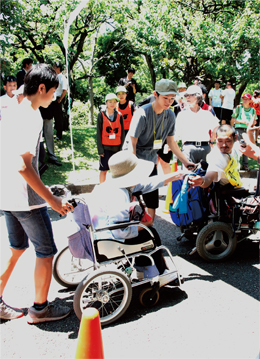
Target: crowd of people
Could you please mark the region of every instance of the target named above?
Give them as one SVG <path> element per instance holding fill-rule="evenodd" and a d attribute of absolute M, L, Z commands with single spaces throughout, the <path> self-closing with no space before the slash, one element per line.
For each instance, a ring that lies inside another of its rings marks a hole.
<path fill-rule="evenodd" d="M 136 70 L 129 68 L 125 78 L 120 79 L 116 92 L 107 94 L 105 98 L 105 107 L 101 109 L 97 119 L 97 145 L 100 158 L 100 185 L 95 188 L 94 196 L 101 196 L 102 214 L 106 224 L 113 224 L 129 218 L 129 205 L 136 193 L 141 191 L 149 215 L 141 222 L 152 228 L 156 245 L 160 245 L 160 238 L 152 226 L 159 203 L 158 188 L 174 180 L 182 179 L 185 174 L 185 169 L 171 174 L 170 163 L 173 153 L 187 170 L 193 169 L 200 160 L 208 160 L 209 168 L 204 177 L 194 176 L 190 181 L 190 186 L 208 187 L 212 182 L 220 182 L 223 186 L 230 182 L 230 170 L 232 166 L 232 186 L 236 187 L 240 186 L 238 150 L 244 155 L 243 168 L 248 169 L 247 155 L 260 162 L 260 152 L 256 142 L 259 132 L 259 111 L 260 93 L 257 89 L 252 96 L 246 92 L 242 97 L 242 104 L 234 108 L 235 92 L 228 81 L 226 90 L 221 91 L 219 81 L 215 81 L 215 88 L 209 92 L 210 106 L 206 102 L 207 88 L 197 81 L 188 87 L 184 84 L 165 79 L 156 82 L 154 92 L 140 103 L 135 105 L 137 85 L 133 77 Z M 63 216 L 74 209 L 67 200 L 53 195 L 40 179 L 43 162 L 39 168 L 38 163 L 41 159 L 42 137 L 43 131 L 50 163 L 60 166 L 54 153 L 52 118 L 54 118 L 58 142 L 62 137 L 63 126 L 61 105 L 67 93 L 67 82 L 62 73 L 61 63 L 55 63 L 53 67 L 44 64 L 32 65 L 31 59 L 25 59 L 22 70 L 18 72 L 17 77 L 7 76 L 4 83 L 5 95 L 1 97 L 1 149 L 1 196 L 1 208 L 4 212 L 9 238 L 11 253 L 4 270 L 0 277 L 0 319 L 15 319 L 24 315 L 22 310 L 8 306 L 3 299 L 3 293 L 17 261 L 29 245 L 29 239 L 33 243 L 36 253 L 35 276 L 35 294 L 34 303 L 28 310 L 27 321 L 31 324 L 62 319 L 69 315 L 70 309 L 47 301 L 52 274 L 52 260 L 57 251 L 53 236 L 51 223 L 47 210 L 46 202 L 56 211 Z M 110 232 L 110 238 L 130 240 L 137 238 L 145 239 L 146 231 L 140 226 Z M 160 274 L 167 270 L 163 256 L 159 253 L 155 260 Z M 94 226 L 99 224 L 100 208 L 92 213 Z M 242 138 L 247 146 L 234 148 L 238 138 Z M 162 166 L 164 174 L 158 175 L 157 169 L 159 162 Z M 111 170 L 111 177 L 107 178 L 107 171 Z M 182 149 L 178 144 L 178 140 L 182 140 Z"/>

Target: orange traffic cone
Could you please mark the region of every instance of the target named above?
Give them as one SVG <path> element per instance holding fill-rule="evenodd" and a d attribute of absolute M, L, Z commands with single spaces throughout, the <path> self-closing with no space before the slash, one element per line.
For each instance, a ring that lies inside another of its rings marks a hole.
<path fill-rule="evenodd" d="M 172 200 L 172 184 L 171 181 L 168 185 L 167 193 L 165 203 L 165 210 L 164 208 L 163 213 L 169 213 L 169 206 Z M 173 158 L 173 162 L 172 165 L 171 172 L 176 172 L 177 170 L 177 158 L 174 154 Z"/>
<path fill-rule="evenodd" d="M 88 308 L 83 311 L 80 325 L 78 337 L 78 342 L 76 352 L 75 359 L 104 359 L 103 345 L 102 341 L 101 326 L 100 322 L 99 313 L 96 308 Z"/>

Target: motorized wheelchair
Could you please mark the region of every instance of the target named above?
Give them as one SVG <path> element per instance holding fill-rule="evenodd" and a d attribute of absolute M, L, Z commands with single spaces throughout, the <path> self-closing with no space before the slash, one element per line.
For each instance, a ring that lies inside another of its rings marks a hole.
<path fill-rule="evenodd" d="M 216 262 L 224 260 L 230 257 L 235 250 L 238 243 L 245 239 L 249 238 L 253 240 L 260 240 L 260 195 L 259 173 L 255 192 L 250 192 L 244 188 L 235 188 L 231 185 L 221 186 L 217 183 L 206 189 L 201 189 L 205 208 L 204 216 L 199 221 L 195 221 L 180 227 L 182 233 L 177 239 L 179 242 L 183 237 L 196 241 L 196 245 L 190 253 L 191 254 L 197 252 L 204 259 L 211 262 Z M 205 172 L 205 162 L 204 165 L 204 172 L 200 172 L 202 176 Z"/>
<path fill-rule="evenodd" d="M 167 284 L 173 287 L 181 286 L 183 280 L 175 264 L 169 249 L 163 245 L 156 247 L 153 240 L 154 236 L 150 229 L 136 220 L 115 224 L 101 228 L 94 228 L 91 219 L 88 206 L 83 199 L 73 199 L 71 202 L 75 208 L 73 213 L 69 213 L 72 222 L 78 226 L 76 232 L 69 236 L 69 244 L 55 259 L 53 270 L 54 276 L 59 283 L 70 288 L 76 287 L 73 304 L 74 310 L 80 320 L 83 310 L 89 307 L 95 307 L 99 312 L 101 325 L 106 325 L 112 323 L 124 314 L 131 302 L 133 288 L 142 286 L 139 296 L 140 303 L 145 306 L 155 305 L 159 299 L 159 288 Z M 126 244 L 124 240 L 100 239 L 95 238 L 97 233 L 125 228 L 129 226 L 142 226 L 144 230 L 149 232 L 149 239 L 140 243 L 134 241 Z M 168 268 L 163 274 L 159 274 L 152 255 L 161 249 L 166 254 L 166 263 Z M 142 267 L 136 265 L 137 259 L 144 256 L 149 264 Z"/>

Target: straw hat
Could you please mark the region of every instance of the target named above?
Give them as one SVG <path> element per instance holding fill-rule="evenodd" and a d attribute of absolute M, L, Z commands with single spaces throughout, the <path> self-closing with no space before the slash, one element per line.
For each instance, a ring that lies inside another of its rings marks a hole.
<path fill-rule="evenodd" d="M 154 167 L 153 162 L 140 159 L 137 158 L 132 152 L 128 151 L 120 151 L 116 153 L 109 159 L 108 164 L 111 172 L 110 183 L 120 188 L 125 188 L 134 186 L 148 178 Z"/>

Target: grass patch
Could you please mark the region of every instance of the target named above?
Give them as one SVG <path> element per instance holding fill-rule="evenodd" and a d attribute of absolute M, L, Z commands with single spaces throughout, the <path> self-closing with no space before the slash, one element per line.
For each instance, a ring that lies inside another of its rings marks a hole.
<path fill-rule="evenodd" d="M 89 178 L 87 170 L 95 170 L 95 164 L 99 159 L 96 142 L 96 126 L 81 126 L 79 127 L 73 127 L 72 133 L 73 133 L 74 158 L 75 166 L 75 172 L 81 170 L 85 170 L 85 179 Z M 62 164 L 61 168 L 52 164 L 48 164 L 48 170 L 43 174 L 42 179 L 45 185 L 62 184 L 68 183 L 68 178 L 73 170 L 70 132 L 68 131 L 64 133 L 61 141 L 55 141 L 55 153 L 58 159 Z"/>

